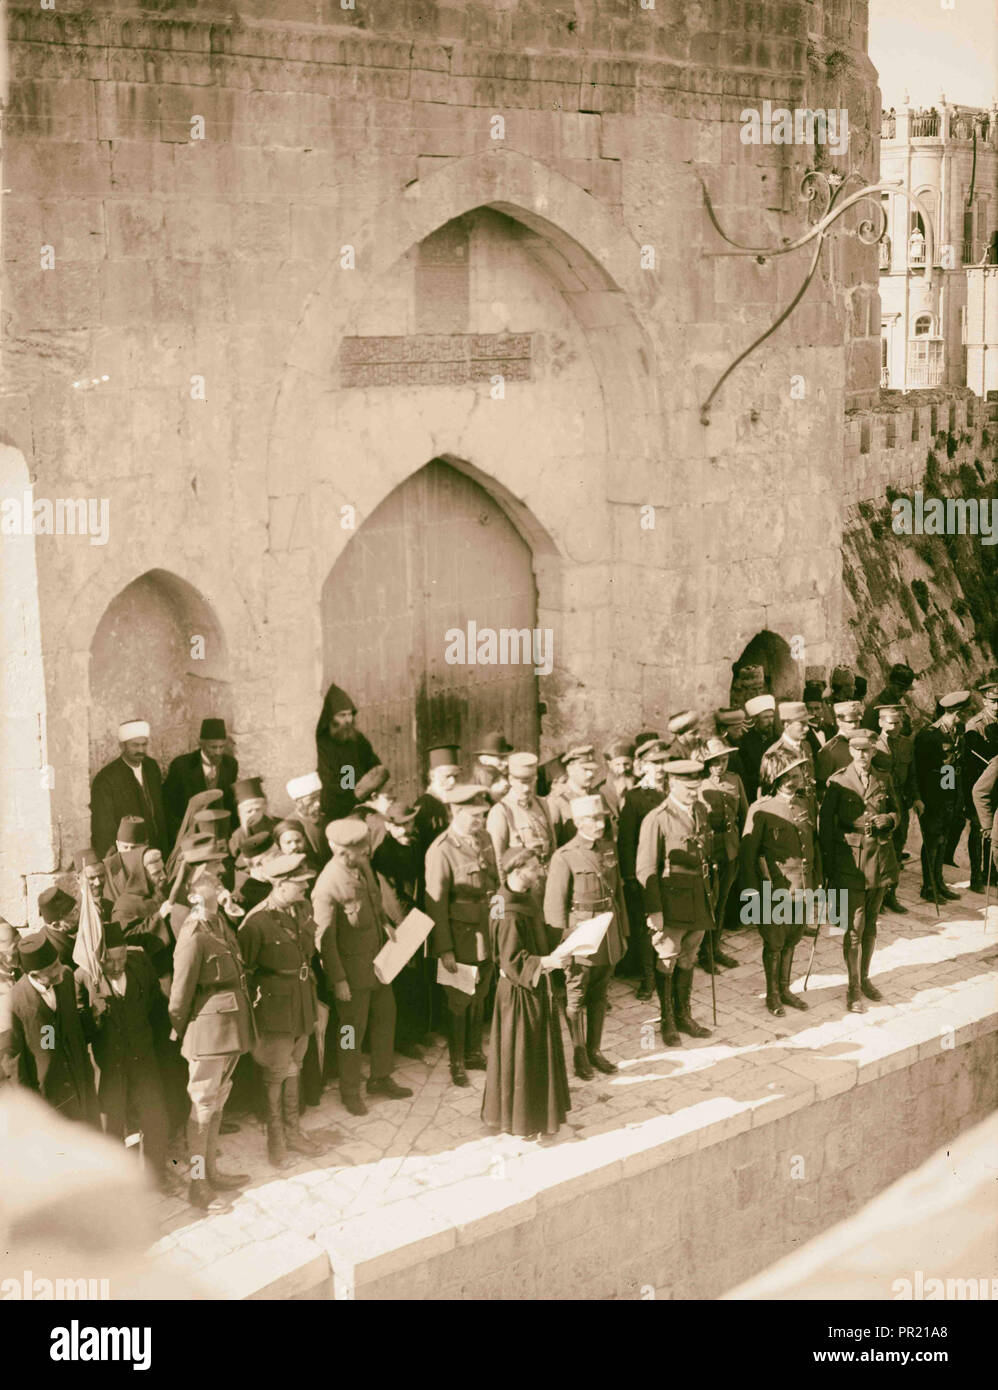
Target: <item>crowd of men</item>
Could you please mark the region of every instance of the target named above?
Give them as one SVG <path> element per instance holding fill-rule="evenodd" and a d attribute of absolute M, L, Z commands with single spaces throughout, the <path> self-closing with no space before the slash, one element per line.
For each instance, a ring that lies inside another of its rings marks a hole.
<path fill-rule="evenodd" d="M 413 1094 L 392 1076 L 396 1055 L 419 1058 L 435 1032 L 446 1035 L 452 1085 L 469 1087 L 468 1071 L 486 1072 L 482 1116 L 491 1127 L 538 1139 L 556 1132 L 570 1107 L 567 1060 L 581 1081 L 617 1070 L 602 1048 L 611 977 L 631 977 L 640 1000 L 658 999 L 662 1041 L 669 1048 L 710 1033 L 691 1013 L 694 970 L 718 973 L 741 963 L 731 952 L 734 933 L 759 932 L 767 1009 L 774 1016 L 809 1007 L 792 985 L 797 944 L 817 931 L 816 906 L 829 890 L 841 899 L 847 1010 L 859 1013 L 883 995 L 870 976 L 880 911 L 906 912 L 896 893 L 913 810 L 921 826 L 922 898 L 934 904 L 960 896 L 943 878 L 969 819 L 970 891 L 989 890 L 998 806 L 998 679 L 941 695 L 931 722 L 910 701 L 915 672 L 899 663 L 884 689 L 863 704 L 850 670 L 836 667 L 830 685 L 807 683 L 801 700 L 776 700 L 756 666 L 736 671 L 737 708 L 675 714 L 664 728 L 616 738 L 600 751 L 581 741 L 545 764 L 495 731 L 482 740 L 469 767 L 453 744 L 429 748 L 426 790 L 410 804 L 398 798 L 344 691 L 330 687 L 316 731 L 316 766 L 286 783 L 288 810 L 276 811 L 258 776 L 241 777 L 222 719 L 204 719 L 196 749 L 173 760 L 165 778 L 148 751 L 151 730 L 141 719 L 119 725 L 120 753 L 92 781 L 91 842 L 74 856 L 78 898 L 55 884 L 37 898 L 41 930 L 0 923 L 0 1076 L 33 1088 L 65 1116 L 94 1124 L 120 1139 L 139 1132 L 145 1161 L 163 1191 L 181 1190 L 177 1156 L 186 1150 L 190 1202 L 217 1211 L 249 1177 L 219 1168 L 218 1135 L 239 1125 L 223 1109 L 255 1111 L 266 1127 L 268 1161 L 282 1169 L 292 1153 L 316 1156 L 336 1136 L 302 1129 L 301 1113 L 335 1076 L 345 1110 L 362 1117 L 370 1096 L 394 1101 Z M 433 921 L 425 942 L 388 983 L 376 958 L 415 909 Z M 579 927 L 597 934 L 575 951 Z"/>

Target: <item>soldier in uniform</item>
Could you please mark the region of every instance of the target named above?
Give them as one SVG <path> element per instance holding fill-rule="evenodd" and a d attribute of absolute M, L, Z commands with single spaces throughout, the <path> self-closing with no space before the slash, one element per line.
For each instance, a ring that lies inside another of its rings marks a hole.
<path fill-rule="evenodd" d="M 995 877 L 993 865 L 998 855 L 998 755 L 992 757 L 972 788 L 973 802 L 983 846 L 982 852 L 985 859 L 985 887 L 994 882 Z"/>
<path fill-rule="evenodd" d="M 583 958 L 573 958 L 565 970 L 565 1010 L 573 1048 L 575 1074 L 585 1081 L 594 1078 L 594 1069 L 610 1075 L 618 1068 L 600 1052 L 606 1012 L 606 994 L 614 968 L 625 952 L 628 929 L 617 856 L 612 841 L 606 838 L 607 814 L 601 795 L 573 798 L 570 809 L 576 832 L 574 838 L 558 848 L 552 857 L 544 898 L 544 919 L 560 940 L 579 924 L 608 911 L 614 916 L 596 954 Z"/>
<path fill-rule="evenodd" d="M 984 702 L 982 709 L 967 721 L 963 739 L 963 784 L 966 812 L 970 821 L 968 840 L 971 879 L 970 891 L 981 893 L 985 888 L 987 852 L 982 842 L 981 829 L 973 798 L 974 786 L 991 760 L 998 754 L 998 682 L 986 681 L 977 688 Z"/>
<path fill-rule="evenodd" d="M 571 813 L 571 801 L 591 794 L 597 778 L 597 766 L 594 745 L 575 745 L 561 756 L 566 770 L 564 778 L 555 783 L 547 799 L 547 806 L 555 831 L 556 842 L 559 847 L 575 837 L 576 829 Z"/>
<path fill-rule="evenodd" d="M 890 705 L 900 705 L 904 711 L 905 717 L 902 732 L 909 737 L 913 731 L 906 698 L 915 681 L 915 674 L 911 667 L 904 663 L 897 663 L 891 667 L 887 685 L 872 698 L 866 705 L 861 723 L 864 727 L 876 732 L 878 728 L 877 708 L 881 706 Z"/>
<path fill-rule="evenodd" d="M 776 701 L 771 694 L 761 694 L 746 701 L 745 712 L 751 723 L 739 746 L 739 751 L 747 797 L 751 803 L 758 794 L 760 764 L 765 750 L 772 744 L 775 719 Z"/>
<path fill-rule="evenodd" d="M 538 760 L 536 755 L 526 752 L 515 752 L 510 755 L 508 767 L 509 789 L 503 798 L 490 808 L 486 821 L 486 829 L 492 843 L 497 865 L 501 865 L 503 857 L 508 849 L 518 847 L 531 849 L 541 864 L 545 874 L 555 847 L 555 834 L 546 803 L 536 795 Z"/>
<path fill-rule="evenodd" d="M 801 759 L 805 761 L 805 789 L 809 798 L 811 819 L 816 822 L 818 806 L 815 781 L 814 750 L 807 736 L 811 731 L 812 717 L 804 701 L 780 701 L 778 709 L 783 728 L 779 737 L 767 750 L 767 754 L 777 750 L 791 754 L 795 761 Z"/>
<path fill-rule="evenodd" d="M 823 797 L 829 778 L 836 772 L 848 766 L 851 761 L 848 742 L 849 737 L 860 725 L 863 706 L 856 700 L 837 701 L 833 706 L 838 731 L 827 740 L 815 759 L 815 779 L 819 801 Z"/>
<path fill-rule="evenodd" d="M 774 770 L 774 789 L 770 795 L 758 799 L 749 810 L 741 843 L 742 896 L 747 917 L 753 905 L 745 894 L 760 895 L 756 914 L 762 939 L 767 1009 L 778 1018 L 785 1015 L 785 1005 L 804 1011 L 809 1006 L 791 990 L 794 951 L 805 930 L 807 891 L 822 887 L 821 863 L 815 826 L 810 817 L 805 789 L 806 761 L 787 752 L 779 754 L 779 764 Z M 762 884 L 767 879 L 775 890 L 792 891 L 795 905 L 789 922 L 781 911 L 779 923 L 771 920 L 774 914 L 763 911 Z"/>
<path fill-rule="evenodd" d="M 369 838 L 365 822 L 353 817 L 329 823 L 326 833 L 334 855 L 317 880 L 312 895 L 316 941 L 326 982 L 334 994 L 339 1018 L 339 1077 L 342 1103 L 351 1114 L 362 1116 L 369 1113 L 361 1095 L 361 1046 L 368 1027 L 371 1070 L 366 1092 L 395 1099 L 413 1095 L 411 1089 L 399 1085 L 392 1076 L 396 1007 L 392 986 L 379 981 L 373 962 L 388 937 L 394 939 L 394 928 L 389 924 L 383 908 L 380 891 L 369 861 Z"/>
<path fill-rule="evenodd" d="M 313 1156 L 322 1153 L 326 1146 L 301 1130 L 299 1079 L 308 1044 L 318 1018 L 315 980 L 310 966 L 315 948 L 315 925 L 306 896 L 311 877 L 303 852 L 276 856 L 267 861 L 266 870 L 271 889 L 268 897 L 245 915 L 238 932 L 252 1004 L 257 1037 L 251 1053 L 263 1076 L 269 1162 L 278 1169 L 288 1166 L 288 1151 Z"/>
<path fill-rule="evenodd" d="M 458 785 L 446 794 L 452 816 L 451 824 L 431 843 L 425 862 L 426 910 L 435 922 L 431 937 L 431 954 L 438 958 L 446 972 L 455 973 L 458 965 L 476 967 L 477 975 L 473 995 L 444 984 L 451 1078 L 455 1086 L 468 1087 L 467 1069 L 485 1070 L 487 1064 L 482 1048 L 484 1006 L 494 975 L 489 950 L 489 906 L 500 884 L 494 852 L 485 828 L 486 811 L 492 805 L 487 789 L 471 784 Z"/>
<path fill-rule="evenodd" d="M 696 760 L 673 760 L 662 765 L 669 780 L 669 792 L 664 801 L 647 815 L 641 825 L 636 864 L 636 877 L 642 888 L 652 943 L 657 956 L 656 979 L 661 1007 L 661 1035 L 667 1047 L 680 1044 L 679 1031 L 694 1037 L 708 1037 L 711 1031 L 696 1023 L 690 1012 L 694 967 L 704 932 L 714 925 L 709 895 L 709 866 L 707 844 L 710 833 L 707 808 L 698 796 L 705 768 Z"/>
<path fill-rule="evenodd" d="M 192 1108 L 188 1124 L 188 1146 L 192 1167 L 188 1198 L 192 1205 L 210 1211 L 225 1210 L 226 1202 L 214 1194 L 234 1189 L 248 1181 L 248 1174 L 225 1174 L 217 1165 L 217 1146 L 222 1114 L 239 1058 L 252 1048 L 256 1035 L 238 940 L 220 908 L 220 897 L 225 892 L 220 878 L 224 854 L 211 837 L 195 835 L 182 845 L 183 861 L 193 869 L 188 895 L 192 911 L 180 930 L 174 953 L 173 978 L 169 1001 L 170 1020 L 189 1068 L 188 1091 Z"/>
<path fill-rule="evenodd" d="M 943 696 L 939 702 L 942 712 L 935 722 L 917 733 L 914 744 L 914 759 L 920 799 L 924 807 L 920 822 L 922 833 L 922 884 L 920 896 L 927 901 L 953 900 L 961 896 L 946 885 L 942 873 L 947 834 L 961 797 L 959 758 L 959 733 L 970 696 L 968 691 L 953 691 Z"/>
<path fill-rule="evenodd" d="M 630 941 L 637 954 L 641 982 L 636 992 L 636 998 L 643 1001 L 653 998 L 656 988 L 655 957 L 644 906 L 644 895 L 636 875 L 636 862 L 641 825 L 646 815 L 660 805 L 666 794 L 667 775 L 664 767 L 670 756 L 668 744 L 656 736 L 638 743 L 634 758 L 641 771 L 640 782 L 628 795 L 621 812 L 617 840 L 618 858 L 630 931 Z"/>
<path fill-rule="evenodd" d="M 901 816 L 890 779 L 873 767 L 877 743 L 871 731 L 861 728 L 849 737 L 851 764 L 830 777 L 820 814 L 819 837 L 825 875 L 831 887 L 847 896 L 849 924 L 842 942 L 848 978 L 847 1005 L 849 1012 L 866 1012 L 863 996 L 878 1002 L 883 996 L 868 978 L 876 941 L 877 917 L 885 891 L 897 878 L 893 836 Z"/>
<path fill-rule="evenodd" d="M 907 915 L 907 910 L 897 897 L 901 863 L 908 832 L 911 808 L 920 816 L 925 809 L 919 798 L 914 763 L 914 740 L 901 732 L 904 715 L 903 707 L 896 705 L 880 706 L 878 713 L 880 728 L 874 765 L 890 777 L 900 810 L 900 820 L 894 836 L 894 844 L 898 875 L 885 894 L 883 905 L 886 909 L 900 915 Z"/>
<path fill-rule="evenodd" d="M 728 898 L 737 880 L 740 836 L 748 811 L 748 802 L 740 778 L 727 772 L 729 756 L 734 750 L 716 737 L 695 749 L 696 760 L 703 763 L 707 773 L 700 787 L 700 795 L 708 809 L 710 830 L 708 854 L 714 876 L 714 926 L 704 936 L 697 959 L 702 969 L 717 972 L 718 967 L 735 968 L 740 962 L 722 950 L 722 932 L 726 918 Z"/>

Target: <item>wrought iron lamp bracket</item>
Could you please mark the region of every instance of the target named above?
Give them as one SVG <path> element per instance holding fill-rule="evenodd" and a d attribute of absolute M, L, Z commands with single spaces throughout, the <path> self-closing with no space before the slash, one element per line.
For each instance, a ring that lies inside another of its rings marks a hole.
<path fill-rule="evenodd" d="M 731 250 L 701 251 L 703 257 L 750 256 L 763 266 L 773 258 L 793 252 L 813 243 L 813 252 L 807 273 L 791 301 L 767 329 L 734 359 L 718 380 L 701 408 L 701 424 L 709 426 L 711 407 L 723 384 L 735 369 L 780 327 L 801 300 L 816 273 L 823 245 L 831 229 L 844 213 L 864 201 L 872 202 L 877 218 L 863 218 L 856 228 L 839 227 L 838 231 L 871 246 L 881 240 L 887 225 L 886 215 L 877 194 L 884 192 L 903 196 L 923 214 L 926 245 L 925 284 L 931 286 L 934 255 L 934 236 L 930 211 L 899 180 L 868 183 L 857 170 L 843 176 L 809 169 L 801 180 L 799 197 L 804 202 L 813 203 L 819 200 L 823 209 L 817 222 L 805 233 L 795 238 L 784 238 L 780 246 L 752 247 L 734 241 L 721 227 L 712 205 L 706 184 L 700 179 L 707 214 L 712 225 Z M 861 185 L 855 192 L 846 192 L 853 181 Z"/>

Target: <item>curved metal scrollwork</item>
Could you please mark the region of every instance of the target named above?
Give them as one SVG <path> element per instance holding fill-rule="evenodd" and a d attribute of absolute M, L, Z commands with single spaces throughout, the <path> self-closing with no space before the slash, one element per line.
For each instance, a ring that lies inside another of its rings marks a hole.
<path fill-rule="evenodd" d="M 844 176 L 817 170 L 808 170 L 801 180 L 799 197 L 802 202 L 817 205 L 817 219 L 807 232 L 794 239 L 785 238 L 779 246 L 751 247 L 737 242 L 728 236 L 718 221 L 705 182 L 701 179 L 705 206 L 710 222 L 721 237 L 733 249 L 729 251 L 703 252 L 704 256 L 752 256 L 761 264 L 766 264 L 771 258 L 798 250 L 813 242 L 814 250 L 807 273 L 794 297 L 772 324 L 733 361 L 719 379 L 701 408 L 701 424 L 709 425 L 711 407 L 724 382 L 738 366 L 782 325 L 803 297 L 817 270 L 821 251 L 828 231 L 845 212 L 864 202 L 873 207 L 876 216 L 862 218 L 854 229 L 839 229 L 869 246 L 879 242 L 887 227 L 887 217 L 878 194 L 886 192 L 903 196 L 923 213 L 926 242 L 926 286 L 931 285 L 934 246 L 931 213 L 900 181 L 883 181 L 871 184 L 856 170 Z M 855 192 L 846 192 L 852 182 L 861 184 Z"/>

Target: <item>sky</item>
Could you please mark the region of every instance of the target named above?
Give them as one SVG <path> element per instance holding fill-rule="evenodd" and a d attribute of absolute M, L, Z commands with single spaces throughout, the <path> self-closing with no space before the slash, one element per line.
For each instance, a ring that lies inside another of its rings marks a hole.
<path fill-rule="evenodd" d="M 906 89 L 914 107 L 938 104 L 941 90 L 950 104 L 989 107 L 998 93 L 998 0 L 869 0 L 869 54 L 878 71 L 884 108 L 901 107 Z"/>

